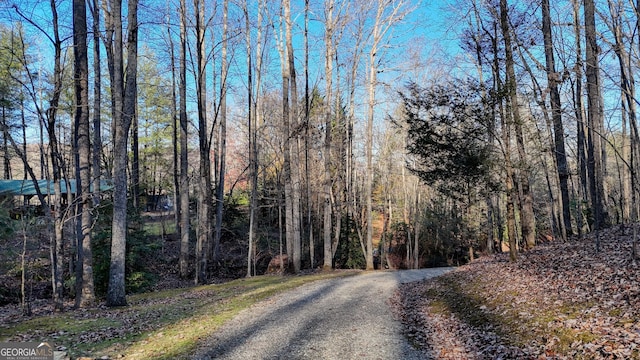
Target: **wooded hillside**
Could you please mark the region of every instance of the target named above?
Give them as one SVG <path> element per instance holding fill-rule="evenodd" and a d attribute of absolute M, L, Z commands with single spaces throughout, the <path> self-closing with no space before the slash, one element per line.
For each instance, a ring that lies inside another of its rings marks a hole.
<path fill-rule="evenodd" d="M 633 230 L 627 259 L 637 258 L 638 174 L 640 136 L 637 128 L 635 79 L 640 63 L 640 12 L 636 3 L 621 0 L 549 1 L 469 0 L 431 3 L 408 0 L 239 1 L 129 0 L 51 2 L 29 1 L 0 3 L 0 154 L 4 179 L 50 180 L 53 190 L 39 189 L 33 197 L 7 193 L 0 214 L 3 255 L 2 302 L 21 302 L 27 315 L 35 284 L 49 283 L 39 293 L 51 298 L 59 311 L 73 301 L 75 307 L 90 307 L 104 300 L 108 306 L 126 306 L 128 293 L 153 287 L 159 265 L 183 281 L 201 284 L 264 273 L 269 268 L 296 273 L 319 268 L 409 268 L 464 264 L 484 254 L 507 252 L 515 264 L 523 251 L 534 251 L 541 240 L 563 243 L 575 238 L 592 240 L 595 256 L 607 256 L 603 229 L 622 224 Z M 109 183 L 110 191 L 96 191 L 103 180 Z M 60 188 L 75 179 L 75 192 Z"/>
<path fill-rule="evenodd" d="M 623 225 L 602 231 L 601 252 L 596 253 L 593 239 L 587 238 L 566 243 L 547 243 L 525 253 L 517 263 L 510 263 L 505 253 L 483 257 L 448 274 L 421 284 L 404 284 L 392 301 L 397 314 L 406 326 L 406 334 L 418 346 L 428 350 L 439 359 L 495 359 L 499 358 L 540 359 L 640 359 L 640 308 L 639 263 L 628 257 L 632 244 L 632 230 Z"/>

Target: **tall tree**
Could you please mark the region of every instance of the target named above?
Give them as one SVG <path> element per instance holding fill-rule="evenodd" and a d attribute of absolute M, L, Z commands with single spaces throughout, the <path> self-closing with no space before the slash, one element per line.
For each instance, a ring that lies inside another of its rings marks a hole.
<path fill-rule="evenodd" d="M 206 280 L 211 241 L 211 219 L 212 187 L 210 153 L 209 128 L 207 118 L 207 106 L 206 65 L 207 59 L 205 38 L 206 34 L 204 4 L 204 0 L 194 0 L 196 44 L 196 58 L 197 62 L 196 77 L 196 87 L 198 122 L 199 148 L 199 169 L 200 175 L 198 183 L 198 198 L 197 206 L 198 210 L 195 284 L 203 284 Z"/>
<path fill-rule="evenodd" d="M 216 189 L 216 211 L 215 228 L 213 250 L 213 261 L 217 264 L 219 257 L 222 228 L 222 221 L 224 205 L 225 177 L 226 168 L 227 106 L 227 91 L 228 63 L 227 56 L 228 34 L 228 0 L 224 0 L 223 5 L 223 21 L 222 42 L 221 65 L 221 88 L 220 93 L 219 116 L 220 121 L 219 128 L 219 146 L 218 183 Z"/>
<path fill-rule="evenodd" d="M 305 77 L 304 108 L 304 118 L 305 130 L 304 143 L 306 187 L 306 191 L 307 199 L 306 203 L 307 213 L 307 225 L 308 229 L 307 234 L 309 242 L 309 247 L 310 267 L 315 269 L 315 252 L 314 231 L 312 211 L 312 201 L 310 177 L 309 154 L 310 147 L 309 143 L 310 119 L 310 103 L 309 80 L 309 15 L 310 9 L 309 0 L 305 0 L 304 17 L 304 69 Z"/>
<path fill-rule="evenodd" d="M 562 111 L 558 84 L 561 79 L 561 75 L 556 72 L 552 34 L 549 0 L 542 0 L 542 19 L 545 54 L 547 69 L 547 79 L 550 92 L 550 100 L 554 130 L 554 135 L 555 155 L 560 186 L 562 221 L 561 227 L 562 231 L 563 239 L 565 239 L 572 234 L 572 230 L 570 212 L 570 203 L 568 182 L 569 174 L 565 146 L 565 137 L 562 119 Z"/>
<path fill-rule="evenodd" d="M 96 206 L 100 203 L 101 195 L 100 191 L 101 175 L 102 140 L 101 127 L 101 90 L 102 92 L 101 79 L 102 73 L 101 68 L 100 27 L 100 7 L 99 0 L 93 0 L 91 10 L 93 21 L 92 27 L 93 35 L 93 69 L 94 75 L 93 98 L 93 133 L 92 156 L 92 172 L 93 194 L 93 205 Z"/>
<path fill-rule="evenodd" d="M 323 268 L 327 270 L 331 269 L 333 256 L 331 231 L 332 227 L 331 201 L 332 181 L 331 170 L 332 160 L 331 156 L 332 113 L 332 94 L 333 86 L 332 82 L 333 78 L 333 61 L 334 57 L 333 36 L 335 24 L 333 15 L 334 7 L 334 0 L 327 0 L 325 3 L 325 32 L 324 36 L 325 48 L 325 97 L 324 108 L 325 126 L 324 165 L 324 225 L 323 232 L 324 254 L 324 261 Z"/>
<path fill-rule="evenodd" d="M 292 36 L 292 24 L 290 4 L 290 0 L 283 0 L 285 24 L 285 38 L 289 78 L 290 98 L 289 96 L 290 107 L 289 118 L 290 116 L 291 131 L 287 134 L 291 138 L 290 143 L 291 169 L 290 176 L 292 201 L 291 208 L 293 238 L 291 239 L 292 243 L 293 266 L 295 274 L 301 270 L 301 206 L 300 160 L 299 149 L 299 126 L 298 95 Z"/>
<path fill-rule="evenodd" d="M 85 0 L 73 0 L 74 68 L 74 84 L 76 105 L 74 119 L 74 133 L 76 176 L 76 196 L 80 201 L 79 207 L 81 216 L 75 220 L 80 222 L 80 231 L 78 235 L 76 279 L 77 283 L 76 294 L 76 306 L 91 306 L 95 299 L 94 292 L 91 241 L 91 229 L 92 225 L 90 185 L 91 185 L 90 167 L 91 161 L 90 138 L 88 73 L 89 69 L 88 60 L 86 4 Z"/>
<path fill-rule="evenodd" d="M 63 230 L 64 218 L 60 182 L 63 165 L 63 158 L 60 153 L 60 148 L 56 132 L 57 118 L 63 86 L 62 42 L 59 31 L 58 13 L 56 2 L 50 2 L 52 35 L 43 31 L 41 27 L 28 17 L 17 6 L 13 8 L 22 19 L 41 30 L 54 49 L 52 80 L 52 87 L 47 106 L 43 107 L 40 88 L 36 84 L 36 75 L 30 69 L 30 60 L 22 26 L 0 34 L 0 40 L 3 44 L 2 68 L 0 72 L 0 90 L 2 98 L 2 117 L 7 116 L 10 109 L 9 102 L 18 100 L 11 88 L 15 85 L 22 86 L 21 93 L 26 93 L 31 99 L 40 124 L 45 128 L 49 142 L 48 154 L 51 161 L 53 179 L 49 177 L 49 172 L 41 172 L 49 180 L 53 181 L 53 195 L 49 186 L 45 192 L 38 186 L 38 180 L 42 177 L 37 177 L 30 166 L 26 154 L 13 138 L 7 122 L 3 119 L 1 126 L 7 142 L 21 159 L 31 179 L 40 203 L 43 204 L 48 227 L 49 247 L 49 253 L 51 264 L 51 286 L 55 311 L 64 311 L 64 296 L 63 282 L 64 268 L 63 257 L 64 243 Z M 15 75 L 14 71 L 23 71 L 25 76 Z M 41 130 L 41 138 L 44 143 L 44 135 Z M 44 151 L 41 155 L 44 161 Z"/>
<path fill-rule="evenodd" d="M 585 51 L 586 59 L 586 66 L 585 73 L 587 81 L 588 111 L 587 152 L 588 156 L 589 184 L 591 196 L 591 201 L 594 217 L 594 230 L 600 230 L 606 225 L 607 213 L 605 206 L 606 202 L 604 188 L 604 169 L 602 151 L 603 121 L 602 94 L 601 90 L 599 57 L 600 49 L 597 42 L 597 33 L 595 21 L 595 5 L 593 0 L 584 0 L 584 14 L 586 47 Z M 596 236 L 596 247 L 599 252 L 600 246 L 599 236 Z"/>
<path fill-rule="evenodd" d="M 245 1 L 243 10 L 245 18 L 245 28 L 247 59 L 247 81 L 248 87 L 247 92 L 248 98 L 247 115 L 249 135 L 249 160 L 250 182 L 251 189 L 250 198 L 250 209 L 248 243 L 247 270 L 247 277 L 252 277 L 252 263 L 254 252 L 254 241 L 256 225 L 257 189 L 257 162 L 256 149 L 256 125 L 254 120 L 255 114 L 253 103 L 253 68 L 251 38 L 249 15 L 248 1 Z"/>
<path fill-rule="evenodd" d="M 624 124 L 625 114 L 628 119 L 630 127 L 630 155 L 627 163 L 628 167 L 623 173 L 631 175 L 623 176 L 624 182 L 621 187 L 623 222 L 625 219 L 625 215 L 630 217 L 631 222 L 634 223 L 633 244 L 632 254 L 634 259 L 637 258 L 638 253 L 637 244 L 637 232 L 638 206 L 636 201 L 637 197 L 638 186 L 636 176 L 638 165 L 638 146 L 640 138 L 637 126 L 637 110 L 634 71 L 625 45 L 628 41 L 623 37 L 622 24 L 623 3 L 620 1 L 614 4 L 612 0 L 608 1 L 611 17 L 610 27 L 615 39 L 614 48 L 620 69 L 620 83 L 622 99 L 622 115 Z M 627 161 L 626 151 L 626 134 L 623 130 L 623 148 L 622 153 L 623 161 Z M 630 205 L 628 196 L 623 196 L 630 193 Z M 631 191 L 623 191 L 628 187 Z"/>
<path fill-rule="evenodd" d="M 187 278 L 189 271 L 189 267 L 190 221 L 189 198 L 188 156 L 188 124 L 187 113 L 186 90 L 186 58 L 187 54 L 186 37 L 186 0 L 180 0 L 180 26 L 179 83 L 179 116 L 180 138 L 180 201 L 179 203 L 181 215 L 180 225 L 181 229 L 180 252 L 180 277 Z"/>
<path fill-rule="evenodd" d="M 509 22 L 509 13 L 506 0 L 500 0 L 500 23 L 505 47 L 506 87 L 505 89 L 509 97 L 510 110 L 509 113 L 513 121 L 513 127 L 515 131 L 517 147 L 520 160 L 522 167 L 520 170 L 520 188 L 522 195 L 522 199 L 521 230 L 524 242 L 528 248 L 532 248 L 535 244 L 535 217 L 533 209 L 533 196 L 530 187 L 529 173 L 522 129 L 522 118 L 520 112 L 517 89 L 517 82 L 515 72 L 512 42 L 511 41 L 511 30 Z"/>
<path fill-rule="evenodd" d="M 261 121 L 262 102 L 261 89 L 263 48 L 262 45 L 262 26 L 265 1 L 259 0 L 257 12 L 257 26 L 255 58 L 255 86 L 253 86 L 253 73 L 252 58 L 253 60 L 249 23 L 248 1 L 244 3 L 245 19 L 245 28 L 247 40 L 248 90 L 248 102 L 249 142 L 250 189 L 250 224 L 248 238 L 249 236 L 249 248 L 247 260 L 247 277 L 251 276 L 254 247 L 257 209 L 258 205 L 258 154 L 259 154 L 257 138 L 258 134 L 258 127 Z M 280 236 L 280 255 L 282 255 L 282 236 Z M 284 268 L 284 264 L 281 257 L 281 267 Z"/>
<path fill-rule="evenodd" d="M 372 202 L 373 182 L 373 129 L 375 113 L 376 99 L 376 88 L 378 84 L 377 75 L 379 70 L 378 66 L 384 46 L 382 42 L 392 26 L 403 19 L 407 12 L 402 8 L 406 5 L 403 0 L 378 0 L 375 9 L 376 13 L 371 34 L 371 40 L 369 51 L 367 82 L 367 90 L 368 96 L 366 121 L 365 149 L 366 165 L 365 184 L 364 189 L 365 193 L 366 211 L 365 209 L 367 226 L 366 237 L 366 267 L 369 271 L 374 268 L 373 259 L 373 244 L 372 240 L 373 232 L 373 206 Z"/>
<path fill-rule="evenodd" d="M 129 0 L 127 4 L 127 45 L 126 84 L 125 79 L 123 41 L 122 0 L 110 0 L 109 5 L 110 11 L 104 12 L 109 15 L 108 25 L 106 20 L 105 25 L 111 28 L 113 38 L 109 40 L 111 58 L 110 65 L 112 84 L 112 103 L 115 107 L 112 112 L 114 127 L 113 177 L 114 185 L 113 213 L 110 268 L 107 295 L 107 306 L 126 306 L 125 276 L 126 241 L 127 229 L 127 166 L 128 157 L 127 146 L 129 132 L 136 108 L 137 74 L 138 24 L 137 20 L 138 0 Z"/>
<path fill-rule="evenodd" d="M 588 170 L 586 148 L 587 150 L 586 122 L 584 121 L 583 94 L 583 68 L 584 64 L 582 52 L 582 41 L 580 19 L 580 0 L 572 0 L 574 32 L 576 51 L 576 64 L 574 67 L 574 79 L 575 84 L 572 88 L 577 132 L 577 137 L 576 141 L 578 170 L 580 185 L 577 190 L 581 196 L 578 202 L 577 221 L 578 234 L 582 234 L 584 225 L 582 204 L 587 203 L 590 196 L 590 190 L 588 184 Z"/>
<path fill-rule="evenodd" d="M 179 239 L 181 239 L 181 209 L 180 205 L 181 197 L 180 192 L 179 135 L 178 106 L 177 89 L 178 85 L 176 77 L 176 60 L 175 47 L 173 38 L 170 11 L 167 11 L 166 19 L 167 25 L 167 39 L 169 44 L 170 52 L 171 82 L 171 116 L 172 138 L 173 181 L 174 193 L 174 220 L 176 228 L 176 232 Z M 169 6 L 169 1 L 166 5 Z"/>
<path fill-rule="evenodd" d="M 63 228 L 63 218 L 62 199 L 60 183 L 63 164 L 56 133 L 56 120 L 62 89 L 62 51 L 61 47 L 62 43 L 59 32 L 57 6 L 54 1 L 51 1 L 51 7 L 54 33 L 52 41 L 55 50 L 54 61 L 54 88 L 52 96 L 49 102 L 49 107 L 46 111 L 46 116 L 47 122 L 46 126 L 49 139 L 50 153 L 52 168 L 55 200 L 54 205 L 54 230 L 55 234 L 50 245 L 50 252 L 52 268 L 52 284 L 54 304 L 56 310 L 61 312 L 64 308 L 63 299 Z"/>

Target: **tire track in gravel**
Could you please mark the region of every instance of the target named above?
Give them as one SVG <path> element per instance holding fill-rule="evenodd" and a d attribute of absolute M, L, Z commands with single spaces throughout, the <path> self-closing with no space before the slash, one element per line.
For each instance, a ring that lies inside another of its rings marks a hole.
<path fill-rule="evenodd" d="M 417 281 L 441 275 L 452 268 L 435 268 L 414 270 L 369 272 L 354 276 L 318 281 L 275 296 L 259 303 L 244 311 L 223 326 L 210 338 L 205 340 L 193 359 L 409 359 L 421 359 L 430 356 L 413 348 L 402 334 L 402 324 L 394 318 L 387 302 L 400 283 Z"/>

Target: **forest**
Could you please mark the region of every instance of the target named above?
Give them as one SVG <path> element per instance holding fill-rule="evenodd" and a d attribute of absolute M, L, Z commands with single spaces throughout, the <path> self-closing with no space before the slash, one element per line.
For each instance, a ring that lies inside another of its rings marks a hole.
<path fill-rule="evenodd" d="M 464 264 L 483 254 L 508 251 L 511 261 L 540 242 L 563 242 L 616 225 L 638 223 L 636 165 L 640 156 L 636 110 L 635 75 L 640 65 L 640 3 L 618 0 L 557 1 L 455 0 L 434 3 L 409 0 L 257 0 L 185 1 L 108 0 L 26 1 L 0 3 L 1 182 L 0 240 L 3 245 L 0 299 L 3 303 L 20 302 L 28 314 L 33 296 L 49 296 L 58 311 L 71 299 L 76 307 L 90 307 L 103 300 L 109 306 L 126 306 L 128 293 L 145 290 L 167 273 L 190 283 L 205 284 L 272 271 L 298 273 L 320 269 L 403 269 Z M 637 258 L 635 225 L 632 255 Z M 595 235 L 595 248 L 600 251 L 600 236 Z"/>

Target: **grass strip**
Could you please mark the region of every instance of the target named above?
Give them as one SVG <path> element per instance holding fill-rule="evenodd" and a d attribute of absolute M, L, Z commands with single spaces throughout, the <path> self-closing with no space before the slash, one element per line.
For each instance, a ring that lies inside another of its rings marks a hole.
<path fill-rule="evenodd" d="M 357 274 L 359 272 L 332 272 L 300 276 L 260 276 L 236 280 L 226 283 L 134 295 L 129 297 L 129 306 L 121 308 L 72 311 L 29 319 L 0 327 L 0 341 L 16 340 L 23 341 L 49 341 L 58 346 L 65 346 L 72 358 L 83 357 L 99 358 L 105 356 L 112 358 L 141 359 L 184 359 L 195 351 L 200 342 L 211 336 L 219 327 L 243 310 L 269 297 L 314 281 Z"/>

